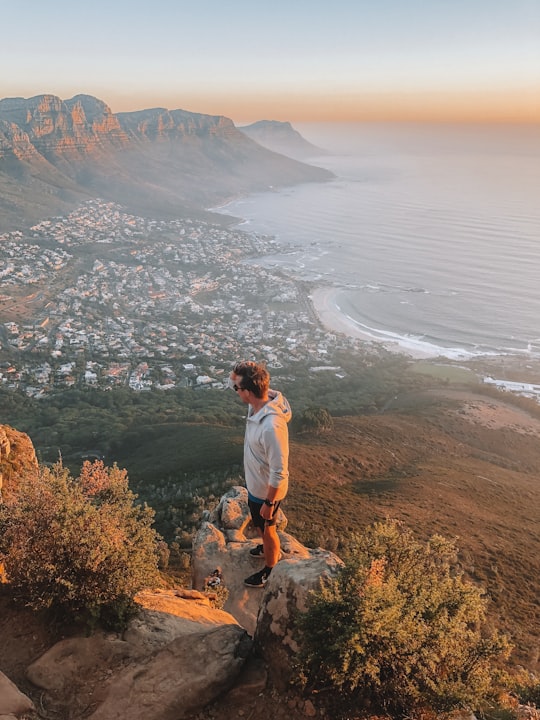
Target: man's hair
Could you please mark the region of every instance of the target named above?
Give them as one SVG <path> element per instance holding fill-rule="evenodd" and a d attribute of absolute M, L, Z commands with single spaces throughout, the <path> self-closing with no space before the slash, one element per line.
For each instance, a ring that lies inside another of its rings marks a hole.
<path fill-rule="evenodd" d="M 257 398 L 261 398 L 265 396 L 269 388 L 270 376 L 265 364 L 252 361 L 241 361 L 236 364 L 233 369 L 233 373 L 241 377 L 242 379 L 241 387 L 252 392 Z"/>

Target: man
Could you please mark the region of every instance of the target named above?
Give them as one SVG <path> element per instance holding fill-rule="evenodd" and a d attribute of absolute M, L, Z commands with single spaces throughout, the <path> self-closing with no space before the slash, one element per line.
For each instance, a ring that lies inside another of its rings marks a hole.
<path fill-rule="evenodd" d="M 288 490 L 288 459 L 289 449 L 287 424 L 292 416 L 290 405 L 282 394 L 269 388 L 270 376 L 264 364 L 250 361 L 236 363 L 230 375 L 229 385 L 238 395 L 241 401 L 248 406 L 244 445 L 244 469 L 250 510 L 253 523 L 262 538 L 262 544 L 250 550 L 251 556 L 264 557 L 266 567 L 245 579 L 245 584 L 250 587 L 263 587 L 280 556 L 280 542 L 276 526 L 278 509 Z"/>

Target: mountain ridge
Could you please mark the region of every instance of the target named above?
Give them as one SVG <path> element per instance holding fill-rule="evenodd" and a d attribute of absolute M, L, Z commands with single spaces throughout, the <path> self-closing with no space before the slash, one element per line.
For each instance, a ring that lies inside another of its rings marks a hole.
<path fill-rule="evenodd" d="M 27 98 L 0 98 L 0 231 L 18 228 L 26 220 L 32 224 L 47 215 L 63 213 L 82 200 L 97 196 L 120 203 L 137 212 L 168 217 L 177 217 L 188 213 L 223 223 L 224 219 L 205 210 L 241 195 L 304 182 L 322 182 L 334 177 L 329 171 L 274 152 L 252 140 L 235 126 L 232 120 L 220 115 L 213 116 L 176 109 L 154 108 L 114 114 L 105 102 L 92 96 L 80 94 L 65 101 L 50 93 Z"/>

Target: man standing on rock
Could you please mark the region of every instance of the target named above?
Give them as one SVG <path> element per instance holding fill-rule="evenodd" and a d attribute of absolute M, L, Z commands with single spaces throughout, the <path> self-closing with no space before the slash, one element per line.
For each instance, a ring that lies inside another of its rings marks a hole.
<path fill-rule="evenodd" d="M 290 405 L 281 393 L 269 388 L 270 376 L 264 364 L 251 361 L 242 361 L 235 365 L 229 377 L 229 385 L 238 395 L 241 401 L 248 406 L 244 445 L 244 468 L 249 504 L 252 520 L 262 539 L 262 543 L 249 551 L 252 556 L 265 558 L 265 568 L 245 579 L 245 584 L 250 587 L 263 587 L 280 556 L 280 542 L 276 526 L 278 509 L 288 490 L 288 462 L 289 446 L 287 425 L 292 416 Z"/>

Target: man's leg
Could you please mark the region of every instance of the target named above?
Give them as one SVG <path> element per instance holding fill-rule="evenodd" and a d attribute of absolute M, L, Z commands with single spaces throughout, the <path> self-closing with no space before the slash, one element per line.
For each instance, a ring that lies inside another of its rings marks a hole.
<path fill-rule="evenodd" d="M 252 587 L 263 587 L 266 583 L 273 568 L 278 562 L 280 555 L 280 542 L 277 530 L 277 526 L 275 517 L 268 521 L 266 521 L 261 517 L 260 512 L 261 505 L 250 500 L 249 505 L 251 510 L 253 523 L 262 537 L 262 546 L 265 562 L 265 567 L 244 580 L 245 585 Z M 277 511 L 279 503 L 276 508 Z"/>
<path fill-rule="evenodd" d="M 249 499 L 248 504 L 251 516 L 252 523 L 261 539 L 261 541 L 264 545 L 264 536 L 265 520 L 260 516 L 260 511 L 262 504 Z"/>
<path fill-rule="evenodd" d="M 278 562 L 280 555 L 280 542 L 275 521 L 266 522 L 263 538 L 263 542 L 265 565 L 269 568 L 273 568 Z"/>

